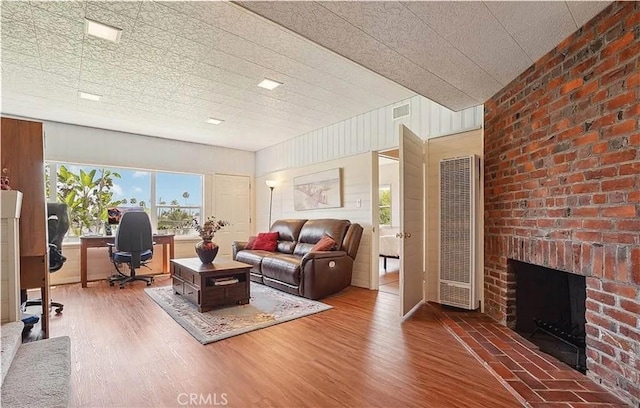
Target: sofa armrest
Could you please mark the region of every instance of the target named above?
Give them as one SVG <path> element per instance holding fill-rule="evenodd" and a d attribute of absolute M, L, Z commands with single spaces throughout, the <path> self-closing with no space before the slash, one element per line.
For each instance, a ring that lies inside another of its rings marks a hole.
<path fill-rule="evenodd" d="M 234 241 L 232 244 L 232 254 L 233 260 L 236 260 L 237 254 L 239 251 L 244 250 L 246 246 L 248 243 L 248 241 Z"/>
<path fill-rule="evenodd" d="M 307 298 L 314 299 L 320 299 L 337 292 L 347 287 L 351 284 L 353 264 L 353 259 L 344 251 L 322 251 L 318 252 L 311 252 L 305 255 L 301 261 L 301 295 Z"/>
<path fill-rule="evenodd" d="M 344 251 L 318 251 L 314 252 L 310 252 L 303 256 L 301 262 L 303 266 L 307 262 L 311 260 L 318 259 L 334 258 L 338 258 L 343 256 L 347 256 L 347 253 Z"/>

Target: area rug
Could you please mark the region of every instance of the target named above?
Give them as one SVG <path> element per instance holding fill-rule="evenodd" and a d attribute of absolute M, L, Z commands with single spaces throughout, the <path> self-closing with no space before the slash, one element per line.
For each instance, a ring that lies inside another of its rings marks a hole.
<path fill-rule="evenodd" d="M 251 295 L 250 304 L 225 307 L 202 313 L 198 312 L 197 307 L 179 295 L 175 294 L 171 286 L 144 289 L 146 293 L 177 322 L 202 344 L 207 344 L 248 332 L 260 329 L 327 310 L 333 307 L 320 302 L 291 295 L 263 285 L 251 282 L 250 291 Z"/>

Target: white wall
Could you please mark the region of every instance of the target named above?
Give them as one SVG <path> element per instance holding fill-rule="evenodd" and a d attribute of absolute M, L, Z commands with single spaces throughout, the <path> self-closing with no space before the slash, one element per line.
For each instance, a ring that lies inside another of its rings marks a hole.
<path fill-rule="evenodd" d="M 392 216 L 391 223 L 392 221 L 391 228 L 380 227 L 381 229 L 392 230 L 399 228 L 400 214 L 400 196 L 399 173 L 399 161 L 395 161 L 391 163 L 380 164 L 379 169 L 379 183 L 380 187 L 391 186 L 391 200 L 392 198 L 391 207 Z"/>
<path fill-rule="evenodd" d="M 367 153 L 346 158 L 328 161 L 314 165 L 280 171 L 266 174 L 256 179 L 256 200 L 265 211 L 257 212 L 257 231 L 266 231 L 268 226 L 269 190 L 264 181 L 271 178 L 279 183 L 274 189 L 273 196 L 273 202 L 272 221 L 282 218 L 310 219 L 329 218 L 348 219 L 354 223 L 359 223 L 364 229 L 363 235 L 355 262 L 352 285 L 369 288 L 370 275 L 371 241 L 371 194 L 371 154 Z M 343 207 L 339 208 L 299 211 L 294 210 L 293 195 L 293 178 L 295 177 L 335 168 L 342 168 Z M 360 200 L 360 207 L 356 204 Z"/>
<path fill-rule="evenodd" d="M 398 146 L 398 131 L 400 123 L 406 126 L 423 139 L 480 128 L 483 122 L 483 105 L 458 112 L 454 112 L 421 96 L 415 96 L 407 100 L 371 111 L 300 136 L 256 152 L 256 175 L 260 176 L 281 169 L 300 167 L 366 152 L 382 150 Z M 411 115 L 397 120 L 392 119 L 393 108 L 410 102 Z"/>
<path fill-rule="evenodd" d="M 44 123 L 45 141 L 45 160 L 55 161 L 157 170 L 209 174 L 219 173 L 254 176 L 255 153 L 251 152 L 140 135 L 47 121 Z"/>

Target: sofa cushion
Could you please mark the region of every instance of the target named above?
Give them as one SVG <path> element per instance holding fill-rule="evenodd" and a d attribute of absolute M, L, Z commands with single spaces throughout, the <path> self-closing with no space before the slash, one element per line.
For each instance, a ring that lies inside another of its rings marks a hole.
<path fill-rule="evenodd" d="M 285 241 L 279 240 L 277 244 L 276 252 L 287 254 L 293 254 L 294 248 L 295 250 L 296 242 L 294 241 Z"/>
<path fill-rule="evenodd" d="M 275 253 L 277 254 L 271 254 L 263 259 L 261 268 L 263 276 L 284 282 L 289 284 L 296 285 L 300 285 L 300 269 L 301 257 L 293 255 Z"/>
<path fill-rule="evenodd" d="M 273 252 L 277 249 L 278 232 L 270 232 L 266 233 L 259 233 L 254 243 L 253 244 L 252 248 L 256 250 L 261 250 Z"/>
<path fill-rule="evenodd" d="M 237 261 L 252 265 L 251 271 L 252 273 L 261 274 L 261 266 L 264 257 L 274 254 L 272 252 L 260 250 L 242 250 L 237 253 L 236 259 Z"/>
<path fill-rule="evenodd" d="M 278 232 L 278 239 L 277 252 L 288 254 L 292 254 L 296 245 L 300 231 L 307 219 L 285 219 L 283 220 L 278 220 L 274 222 L 270 229 L 271 232 Z"/>
<path fill-rule="evenodd" d="M 333 239 L 338 244 L 336 249 L 341 249 L 341 243 L 350 224 L 350 220 L 324 219 L 317 219 L 315 220 L 308 220 L 301 229 L 297 244 L 294 251 L 294 255 L 303 256 L 309 252 L 310 252 L 314 245 L 323 238 L 324 235 L 327 235 Z"/>
<path fill-rule="evenodd" d="M 330 251 L 335 249 L 336 243 L 330 236 L 326 235 L 311 248 L 310 252 L 325 251 Z"/>

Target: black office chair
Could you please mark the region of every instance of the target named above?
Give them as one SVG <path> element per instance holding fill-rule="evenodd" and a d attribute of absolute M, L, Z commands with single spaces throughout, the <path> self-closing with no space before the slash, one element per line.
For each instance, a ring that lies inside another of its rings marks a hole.
<path fill-rule="evenodd" d="M 66 257 L 62 256 L 62 242 L 68 230 L 70 225 L 67 205 L 64 203 L 47 203 L 48 225 L 49 257 L 49 272 L 53 273 L 61 269 L 63 265 L 66 261 Z M 23 308 L 31 306 L 42 305 L 42 299 L 35 299 L 33 300 L 28 300 L 23 304 Z M 51 301 L 50 308 L 55 306 L 55 311 L 58 315 L 62 312 L 64 305 L 60 303 Z"/>
<path fill-rule="evenodd" d="M 146 266 L 146 262 L 152 258 L 153 252 L 152 227 L 148 216 L 145 212 L 139 211 L 134 212 L 125 212 L 121 217 L 115 240 L 115 245 L 109 245 L 109 256 L 115 267 L 118 274 L 114 275 L 109 278 L 110 287 L 114 285 L 118 281 L 120 289 L 123 289 L 125 284 L 137 280 L 145 281 L 148 287 L 154 280 L 153 276 L 146 275 L 136 275 L 135 270 L 142 266 Z M 120 264 L 125 264 L 129 265 L 130 271 L 129 275 L 124 274 L 119 268 Z"/>

